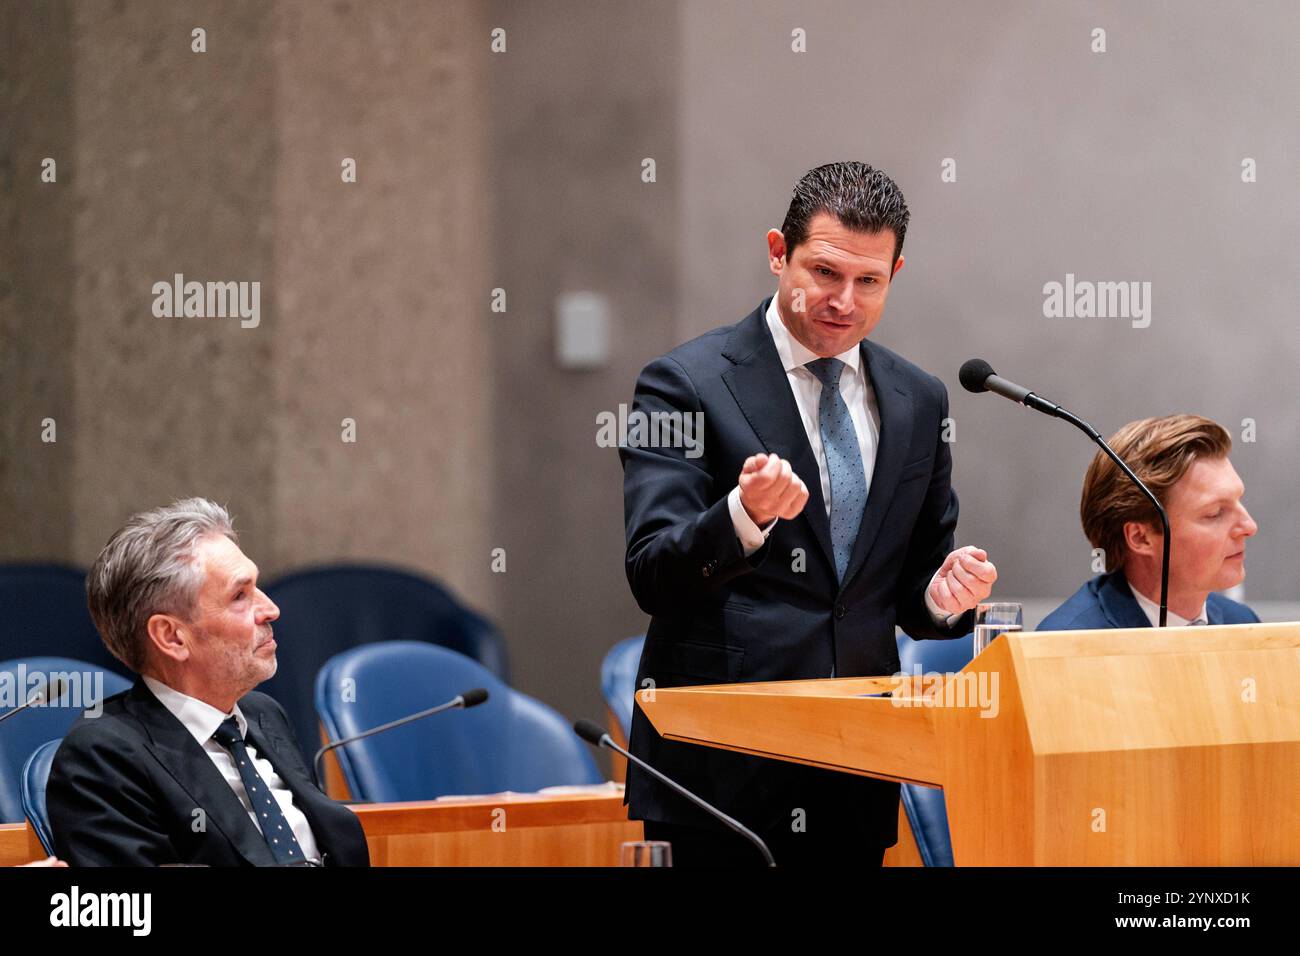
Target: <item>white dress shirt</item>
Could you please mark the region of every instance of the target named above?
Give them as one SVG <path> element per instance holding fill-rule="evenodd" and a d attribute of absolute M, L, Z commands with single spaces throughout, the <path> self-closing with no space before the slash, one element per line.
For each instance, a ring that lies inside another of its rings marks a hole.
<path fill-rule="evenodd" d="M 818 464 L 823 502 L 829 519 L 832 501 L 829 469 L 820 430 L 819 413 L 822 383 L 805 365 L 819 358 L 792 335 L 781 319 L 777 298 L 774 294 L 765 315 L 766 323 L 783 366 L 814 456 Z M 870 489 L 879 442 L 880 418 L 875 392 L 869 380 L 859 343 L 834 357 L 846 364 L 839 381 L 840 393 L 849 411 L 858 440 L 867 488 Z M 761 548 L 776 523 L 776 518 L 760 530 L 740 502 L 740 489 L 738 484 L 728 495 L 728 505 L 734 528 L 746 557 Z M 932 617 L 939 625 L 946 625 L 951 617 L 939 610 L 926 589 L 925 601 Z"/>
<path fill-rule="evenodd" d="M 1159 604 L 1151 600 L 1134 588 L 1126 579 L 1129 588 L 1137 602 L 1148 618 L 1152 627 L 1159 627 Z M 1167 622 L 1169 626 L 1208 625 L 1206 605 L 1204 603 L 1196 618 L 1189 620 L 1176 614 L 1171 610 L 1167 610 Z"/>
<path fill-rule="evenodd" d="M 207 754 L 240 801 L 260 833 L 261 828 L 231 753 L 212 738 L 219 726 L 230 716 L 234 717 L 256 770 L 271 791 L 307 860 L 321 861 L 321 855 L 306 816 L 294 803 L 292 794 L 269 761 L 259 756 L 252 742 L 247 739 L 248 723 L 236 703 L 232 714 L 226 714 L 205 702 L 182 693 L 149 676 L 143 676 L 144 683 L 158 699 L 186 728 Z"/>

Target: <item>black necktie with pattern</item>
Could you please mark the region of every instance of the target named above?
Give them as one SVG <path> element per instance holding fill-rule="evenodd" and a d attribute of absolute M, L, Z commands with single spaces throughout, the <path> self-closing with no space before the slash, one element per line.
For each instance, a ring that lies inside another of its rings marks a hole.
<path fill-rule="evenodd" d="M 266 842 L 277 862 L 283 864 L 304 863 L 304 854 L 268 785 L 257 772 L 234 717 L 225 720 L 213 735 L 213 739 L 231 752 Z"/>

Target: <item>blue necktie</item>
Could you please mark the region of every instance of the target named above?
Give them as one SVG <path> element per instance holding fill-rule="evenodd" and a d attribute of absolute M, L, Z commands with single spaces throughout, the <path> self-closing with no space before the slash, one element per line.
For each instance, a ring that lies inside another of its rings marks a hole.
<path fill-rule="evenodd" d="M 281 864 L 304 862 L 304 854 L 269 787 L 256 770 L 234 717 L 225 719 L 212 738 L 231 752 L 266 842 L 277 862 Z"/>
<path fill-rule="evenodd" d="M 805 365 L 823 383 L 819 404 L 819 427 L 830 478 L 831 501 L 830 518 L 832 547 L 838 578 L 842 583 L 859 528 L 867 497 L 866 481 L 859 442 L 848 408 L 840 393 L 839 381 L 846 364 L 836 358 L 820 358 Z"/>

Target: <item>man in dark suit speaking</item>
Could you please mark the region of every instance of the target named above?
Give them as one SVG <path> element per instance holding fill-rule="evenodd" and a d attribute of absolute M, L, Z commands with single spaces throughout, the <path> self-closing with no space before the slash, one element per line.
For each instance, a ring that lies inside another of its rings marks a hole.
<path fill-rule="evenodd" d="M 703 440 L 623 442 L 627 575 L 638 604 L 652 617 L 637 677 L 637 689 L 732 682 L 885 675 L 898 672 L 895 625 L 917 638 L 953 638 L 971 631 L 974 605 L 988 596 L 997 573 L 984 551 L 970 547 L 952 551 L 959 504 L 950 486 L 951 453 L 943 437 L 949 405 L 943 383 L 867 337 L 881 318 L 892 279 L 903 266 L 902 247 L 909 216 L 902 194 L 889 176 L 862 163 L 848 162 L 814 168 L 798 182 L 782 228 L 767 233 L 770 269 L 778 278 L 778 292 L 735 325 L 715 329 L 648 364 L 638 379 L 633 407 L 653 422 L 703 422 Z M 664 740 L 637 708 L 629 740 L 633 752 L 761 834 L 780 863 L 879 864 L 885 849 L 897 840 L 898 784 Z M 672 841 L 675 865 L 761 863 L 753 847 L 650 777 L 629 767 L 630 816 L 644 820 L 646 838 Z"/>
<path fill-rule="evenodd" d="M 75 865 L 369 865 L 368 849 L 360 822 L 351 810 L 325 796 L 313 781 L 284 712 L 274 700 L 252 689 L 275 673 L 277 662 L 272 626 L 279 610 L 257 586 L 258 569 L 241 551 L 226 510 L 197 497 L 137 515 L 112 536 L 88 574 L 87 589 L 90 612 L 108 649 L 140 678 L 131 689 L 104 702 L 102 714 L 79 719 L 60 746 L 53 761 L 46 798 L 57 855 Z"/>

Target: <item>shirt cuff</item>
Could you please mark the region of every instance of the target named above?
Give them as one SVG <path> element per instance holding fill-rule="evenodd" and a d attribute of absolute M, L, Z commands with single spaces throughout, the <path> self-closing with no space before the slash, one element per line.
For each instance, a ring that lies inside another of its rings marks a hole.
<path fill-rule="evenodd" d="M 740 500 L 740 489 L 738 485 L 729 493 L 728 500 L 729 510 L 735 532 L 741 544 L 746 558 L 763 546 L 772 529 L 779 519 L 774 518 L 765 528 L 760 529 L 748 514 Z"/>

